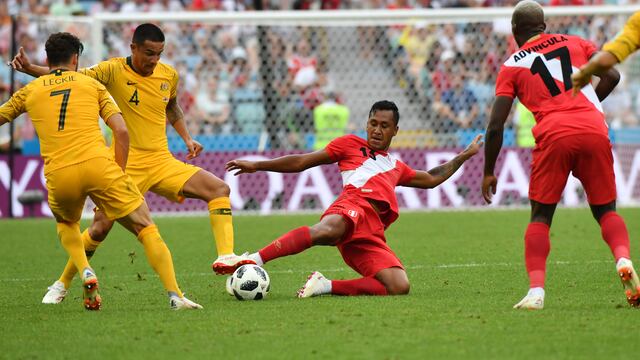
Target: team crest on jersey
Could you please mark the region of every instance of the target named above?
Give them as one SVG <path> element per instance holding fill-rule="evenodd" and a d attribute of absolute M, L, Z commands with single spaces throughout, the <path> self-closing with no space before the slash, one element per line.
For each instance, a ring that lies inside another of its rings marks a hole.
<path fill-rule="evenodd" d="M 162 82 L 161 86 L 160 87 L 161 90 L 164 91 L 168 90 L 169 88 L 169 83 L 167 82 Z"/>
<path fill-rule="evenodd" d="M 347 212 L 349 216 L 353 217 L 353 218 L 357 217 L 358 213 L 357 211 L 353 210 L 348 210 Z"/>

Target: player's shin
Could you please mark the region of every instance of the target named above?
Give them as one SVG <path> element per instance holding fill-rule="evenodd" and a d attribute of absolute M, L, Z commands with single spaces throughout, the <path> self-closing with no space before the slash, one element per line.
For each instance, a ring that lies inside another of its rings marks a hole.
<path fill-rule="evenodd" d="M 169 294 L 173 293 L 180 297 L 184 296 L 178 286 L 176 278 L 171 254 L 155 225 L 149 225 L 139 232 L 138 236 L 138 240 L 142 243 L 148 260 L 154 270 L 159 276 L 165 288 Z"/>
<path fill-rule="evenodd" d="M 259 254 L 264 263 L 266 263 L 274 259 L 285 256 L 296 254 L 303 251 L 312 246 L 312 241 L 309 226 L 305 226 L 293 230 L 283 235 L 259 251 Z"/>
<path fill-rule="evenodd" d="M 208 205 L 210 221 L 216 245 L 218 256 L 226 255 L 234 253 L 234 234 L 232 220 L 231 206 L 229 197 L 220 197 L 210 201 Z"/>
<path fill-rule="evenodd" d="M 77 271 L 81 272 L 90 267 L 82 242 L 78 223 L 69 223 L 57 222 L 57 233 L 62 245 L 68 254 Z"/>
<path fill-rule="evenodd" d="M 529 276 L 530 284 L 530 288 L 535 288 L 537 287 L 544 288 L 546 269 L 546 261 L 550 251 L 549 228 L 547 224 L 537 222 L 533 222 L 528 225 L 525 235 L 525 259 L 526 269 Z"/>
<path fill-rule="evenodd" d="M 82 241 L 87 259 L 88 261 L 92 257 L 95 251 L 102 242 L 93 240 L 90 235 L 87 228 L 81 235 Z M 62 274 L 58 280 L 63 283 L 66 289 L 69 289 L 70 286 L 74 277 L 77 273 L 77 270 L 71 258 L 70 258 L 67 263 Z"/>
<path fill-rule="evenodd" d="M 609 211 L 601 217 L 600 222 L 602 237 L 610 248 L 613 255 L 616 261 L 622 258 L 630 259 L 630 249 L 629 235 L 623 218 L 614 211 Z"/>
<path fill-rule="evenodd" d="M 363 278 L 348 280 L 332 280 L 331 293 L 335 295 L 353 296 L 362 295 L 387 295 L 388 293 L 386 288 L 383 283 L 378 280 L 374 277 L 365 277 Z"/>

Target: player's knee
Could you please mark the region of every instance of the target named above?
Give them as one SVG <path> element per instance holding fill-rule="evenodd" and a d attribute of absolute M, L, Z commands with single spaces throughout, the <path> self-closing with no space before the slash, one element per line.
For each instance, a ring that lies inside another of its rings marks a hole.
<path fill-rule="evenodd" d="M 405 295 L 409 294 L 410 290 L 410 283 L 406 280 L 399 280 L 385 285 L 388 295 Z"/>
<path fill-rule="evenodd" d="M 106 237 L 113 226 L 113 222 L 107 221 L 97 221 L 99 222 L 94 222 L 91 226 L 89 230 L 89 234 L 91 238 L 95 241 L 103 241 Z"/>
<path fill-rule="evenodd" d="M 340 239 L 342 235 L 339 230 L 334 226 L 329 225 L 325 224 L 316 224 L 310 228 L 310 233 L 313 243 L 317 245 L 332 245 L 336 243 Z"/>

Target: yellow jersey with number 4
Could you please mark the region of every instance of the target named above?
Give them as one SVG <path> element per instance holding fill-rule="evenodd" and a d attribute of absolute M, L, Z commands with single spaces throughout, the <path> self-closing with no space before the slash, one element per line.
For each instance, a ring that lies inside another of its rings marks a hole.
<path fill-rule="evenodd" d="M 57 169 L 98 157 L 114 158 L 105 143 L 99 124 L 99 117 L 107 119 L 120 111 L 103 85 L 91 78 L 74 71 L 55 70 L 49 74 L 37 78 L 18 91 L 5 103 L 0 108 L 0 116 L 10 121 L 26 111 L 29 115 L 39 138 L 41 152 L 44 162 L 45 174 Z"/>
<path fill-rule="evenodd" d="M 130 142 L 130 155 L 134 157 L 145 153 L 161 151 L 168 152 L 168 146 L 166 134 L 166 108 L 170 99 L 175 98 L 177 93 L 178 75 L 175 69 L 168 65 L 159 62 L 152 75 L 144 77 L 135 72 L 131 65 L 131 58 L 120 57 L 103 61 L 92 67 L 79 71 L 97 80 L 106 87 L 122 111 L 129 132 Z"/>

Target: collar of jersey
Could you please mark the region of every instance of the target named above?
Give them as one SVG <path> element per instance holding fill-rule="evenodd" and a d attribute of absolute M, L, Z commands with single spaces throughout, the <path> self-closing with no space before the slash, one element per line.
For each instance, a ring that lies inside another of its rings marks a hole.
<path fill-rule="evenodd" d="M 49 74 L 55 74 L 57 76 L 61 76 L 62 74 L 62 72 L 68 71 L 70 70 L 64 69 L 59 68 L 59 69 L 52 70 Z"/>

